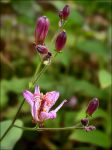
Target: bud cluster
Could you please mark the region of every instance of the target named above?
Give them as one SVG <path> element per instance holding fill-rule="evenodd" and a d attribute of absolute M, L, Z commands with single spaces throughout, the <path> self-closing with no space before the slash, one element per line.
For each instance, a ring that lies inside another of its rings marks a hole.
<path fill-rule="evenodd" d="M 96 129 L 95 126 L 91 125 L 89 125 L 89 120 L 88 116 L 93 116 L 91 115 L 95 112 L 99 105 L 99 100 L 97 98 L 93 98 L 89 103 L 86 110 L 86 118 L 81 119 L 81 123 L 84 127 L 84 130 L 87 131 L 91 131 Z"/>
<path fill-rule="evenodd" d="M 44 62 L 45 61 L 50 61 L 50 59 L 52 55 L 52 54 L 46 46 L 45 44 L 45 40 L 47 36 L 50 24 L 49 20 L 46 16 L 43 16 L 39 17 L 36 24 L 35 33 L 35 47 L 37 51 L 40 55 Z M 62 29 L 58 34 L 55 40 L 55 48 L 57 52 L 60 52 L 63 48 L 65 45 L 67 37 L 66 35 L 66 31 L 61 28 Z M 59 13 L 61 15 L 59 15 L 61 20 L 66 20 L 68 17 L 70 12 L 70 8 L 67 4 Z"/>

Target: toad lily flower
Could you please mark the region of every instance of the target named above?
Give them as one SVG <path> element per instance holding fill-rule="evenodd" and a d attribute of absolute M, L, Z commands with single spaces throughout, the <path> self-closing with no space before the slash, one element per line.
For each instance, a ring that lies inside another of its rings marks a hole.
<path fill-rule="evenodd" d="M 23 93 L 23 95 L 25 99 L 29 104 L 31 107 L 31 113 L 33 118 L 35 122 L 42 123 L 44 120 L 49 119 L 54 119 L 56 118 L 56 114 L 57 112 L 63 105 L 66 101 L 65 99 L 56 109 L 55 109 L 51 111 L 50 110 L 51 108 L 56 102 L 59 97 L 59 92 L 55 91 L 47 92 L 44 96 L 42 92 L 41 94 L 40 91 L 39 86 L 36 86 L 35 89 L 34 94 L 27 90 L 26 89 Z"/>

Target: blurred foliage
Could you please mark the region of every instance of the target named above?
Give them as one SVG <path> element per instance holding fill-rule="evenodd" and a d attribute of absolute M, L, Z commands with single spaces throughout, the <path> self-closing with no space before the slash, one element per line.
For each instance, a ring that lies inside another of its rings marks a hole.
<path fill-rule="evenodd" d="M 44 93 L 48 91 L 55 90 L 60 92 L 59 104 L 64 99 L 70 100 L 72 96 L 75 96 L 77 102 L 75 106 L 69 107 L 65 106 L 58 114 L 58 119 L 46 121 L 46 127 L 55 127 L 72 126 L 83 117 L 85 117 L 85 110 L 89 100 L 94 97 L 98 97 L 100 102 L 100 107 L 94 114 L 90 122 L 96 125 L 97 130 L 92 132 L 87 133 L 84 131 L 76 130 L 72 131 L 56 132 L 33 133 L 25 131 L 22 136 L 22 130 L 14 128 L 13 127 L 1 145 L 2 150 L 8 148 L 16 150 L 25 150 L 30 149 L 34 150 L 38 149 L 41 150 L 45 149 L 52 150 L 86 150 L 111 149 L 110 137 L 111 137 L 111 83 L 111 64 L 112 60 L 111 55 L 111 31 L 112 27 L 111 22 L 112 21 L 111 14 L 111 10 L 112 4 L 109 0 L 105 1 L 97 0 L 92 1 L 88 0 L 71 0 L 73 1 L 65 0 L 47 0 L 49 1 L 43 0 L 1 0 L 0 7 L 1 16 L 0 23 L 1 30 L 0 43 L 1 50 L 0 52 L 1 62 L 0 66 L 1 70 L 1 90 L 0 94 L 1 100 L 1 127 L 1 136 L 10 123 L 9 119 L 13 119 L 15 113 L 22 99 L 22 91 L 28 88 L 28 83 L 34 73 L 39 60 L 38 56 L 33 44 L 34 40 L 34 31 L 37 18 L 42 15 L 46 15 L 50 20 L 50 28 L 48 36 L 46 40 L 46 44 L 49 48 L 51 52 L 54 52 L 54 42 L 51 41 L 55 33 L 58 29 L 58 23 L 59 19 L 58 14 L 58 10 L 63 8 L 65 4 L 69 4 L 71 8 L 71 14 L 65 26 L 67 33 L 67 43 L 62 53 L 58 54 L 55 60 L 45 73 L 40 79 L 38 83 L 41 89 Z M 27 103 L 25 103 L 19 116 L 22 119 L 17 121 L 17 124 L 22 126 L 22 120 L 25 126 L 33 126 L 31 119 L 30 109 Z"/>
<path fill-rule="evenodd" d="M 16 129 L 18 128 L 13 127 L 8 133 L 6 137 L 5 137 L 1 143 L 1 149 L 7 149 L 7 148 L 11 150 L 12 149 L 13 149 L 17 141 L 21 138 L 23 131 L 20 129 Z M 0 138 L 4 133 L 5 131 L 11 123 L 11 120 L 6 120 L 8 121 L 3 121 L 0 123 L 1 133 Z M 15 124 L 19 126 L 22 126 L 22 121 L 20 120 L 16 120 Z"/>

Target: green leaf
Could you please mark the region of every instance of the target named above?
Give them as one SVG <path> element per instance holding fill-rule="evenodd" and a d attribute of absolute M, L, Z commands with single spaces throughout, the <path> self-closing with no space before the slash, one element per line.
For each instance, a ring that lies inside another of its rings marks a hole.
<path fill-rule="evenodd" d="M 78 147 L 76 148 L 74 149 L 76 150 L 96 150 L 92 147 Z"/>
<path fill-rule="evenodd" d="M 105 59 L 107 61 L 108 56 L 109 58 L 108 52 L 108 48 L 107 50 L 106 44 L 105 46 L 102 42 L 94 40 L 82 40 L 82 39 L 78 41 L 77 44 L 77 48 L 81 50 L 90 54 L 92 53 L 101 58 L 101 57 Z"/>
<path fill-rule="evenodd" d="M 70 62 L 71 58 L 71 55 L 68 49 L 66 49 L 60 53 L 56 59 L 56 61 L 57 61 L 64 65 L 64 66 L 68 66 Z M 62 58 L 63 58 L 63 59 L 62 60 Z"/>
<path fill-rule="evenodd" d="M 108 118 L 108 114 L 103 110 L 99 108 L 98 108 L 92 116 L 91 120 L 92 119 L 99 118 L 104 118 L 106 122 Z M 86 116 L 86 113 L 85 113 L 87 106 L 83 106 L 83 108 L 77 113 L 76 117 L 76 121 L 79 121 Z"/>
<path fill-rule="evenodd" d="M 7 91 L 7 87 L 5 86 L 5 82 L 3 82 L 5 81 L 1 82 L 1 86 L 0 99 L 0 107 L 3 108 L 5 107 L 8 101 Z"/>
<path fill-rule="evenodd" d="M 2 80 L 1 83 L 2 88 L 6 91 L 9 91 L 17 93 L 21 93 L 27 86 L 29 79 L 27 78 L 23 78 L 21 79 L 17 78 L 13 78 L 10 80 Z"/>
<path fill-rule="evenodd" d="M 105 70 L 100 70 L 98 74 L 99 80 L 101 87 L 102 88 L 106 88 L 110 86 L 111 84 L 111 74 Z"/>
<path fill-rule="evenodd" d="M 104 98 L 102 99 L 107 98 L 107 94 L 106 92 L 101 90 L 101 89 L 97 87 L 93 84 L 90 83 L 90 82 L 83 80 L 79 80 L 71 76 L 70 78 L 70 75 L 68 79 L 68 77 L 66 78 L 64 77 L 63 79 L 63 76 L 61 81 L 64 82 L 60 84 L 66 84 L 67 87 L 68 87 L 66 93 L 69 92 L 71 94 L 75 92 L 75 93 L 78 92 L 76 93 L 81 93 L 81 95 L 84 95 L 93 97 Z M 66 80 L 66 83 L 65 82 Z"/>
<path fill-rule="evenodd" d="M 70 23 L 73 24 L 71 23 L 78 25 L 83 25 L 84 21 L 84 19 L 82 15 L 75 9 L 71 10 L 71 11 L 69 19 Z"/>
<path fill-rule="evenodd" d="M 65 116 L 64 121 L 64 122 L 66 126 L 72 126 L 70 125 L 75 123 L 75 119 L 76 113 L 73 111 L 66 111 L 68 112 L 64 112 L 64 116 L 65 114 L 64 118 Z"/>
<path fill-rule="evenodd" d="M 12 127 L 5 137 L 4 138 L 1 143 L 1 149 L 4 150 L 2 149 L 10 150 L 8 149 L 12 150 L 17 142 L 21 137 L 23 132 L 24 131 L 20 129 L 15 127 Z M 0 137 L 2 137 L 2 136 L 7 129 L 11 123 L 13 121 L 10 120 L 6 120 L 8 121 L 2 121 L 0 124 L 1 133 L 0 131 Z M 15 124 L 19 126 L 23 126 L 23 124 L 21 120 L 16 120 Z"/>
<path fill-rule="evenodd" d="M 72 140 L 78 141 L 81 142 L 88 143 L 98 146 L 105 148 L 109 148 L 110 146 L 110 139 L 109 138 L 105 133 L 98 130 L 89 132 L 87 132 L 83 130 L 76 130 L 78 131 L 75 131 L 70 135 L 69 139 Z"/>
<path fill-rule="evenodd" d="M 32 18 L 34 18 L 35 12 L 33 8 L 32 10 L 33 6 L 33 1 L 30 0 L 26 1 L 21 0 L 23 1 L 19 0 L 21 1 L 13 0 L 12 1 L 12 5 L 13 9 L 19 13 L 19 14 L 24 15 L 27 17 Z"/>
<path fill-rule="evenodd" d="M 64 6 L 64 2 L 62 1 L 48 1 L 58 9 L 60 10 L 61 8 L 62 10 Z"/>
<path fill-rule="evenodd" d="M 10 91 L 17 93 L 21 93 L 26 87 L 29 87 L 27 86 L 28 84 L 29 79 L 27 78 L 17 79 L 19 78 L 12 78 L 14 79 L 10 80 L 9 85 L 10 87 Z"/>

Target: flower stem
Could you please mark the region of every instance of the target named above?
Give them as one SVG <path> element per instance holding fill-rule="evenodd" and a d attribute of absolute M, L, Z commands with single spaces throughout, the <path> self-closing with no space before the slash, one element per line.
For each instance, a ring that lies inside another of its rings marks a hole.
<path fill-rule="evenodd" d="M 38 75 L 39 76 L 36 76 L 32 83 L 33 85 L 37 82 L 40 77 L 45 71 L 47 69 L 48 65 L 45 65 Z"/>
<path fill-rule="evenodd" d="M 35 77 L 32 83 L 33 85 L 37 82 L 41 75 L 45 72 L 49 65 L 45 65 L 38 75 L 36 76 L 35 74 Z M 53 59 L 57 56 L 58 52 L 56 52 L 53 57 L 52 60 L 53 62 Z"/>
<path fill-rule="evenodd" d="M 84 127 L 77 126 L 77 125 L 69 127 L 57 128 L 35 128 L 37 127 L 32 128 L 26 127 L 22 127 L 15 125 L 14 126 L 14 127 L 19 128 L 23 130 L 36 131 L 58 131 L 69 130 L 80 129 L 84 129 Z"/>
<path fill-rule="evenodd" d="M 3 139 L 7 134 L 13 126 L 16 120 L 16 119 L 24 103 L 26 101 L 23 99 L 16 113 L 15 116 L 11 124 L 9 126 L 1 138 L 0 139 L 1 142 Z M 45 70 L 47 69 L 48 65 L 44 66 L 43 69 L 40 71 L 40 73 L 38 74 L 38 72 L 39 71 L 42 64 L 42 62 L 39 64 L 39 66 L 38 65 L 35 74 L 34 74 L 33 86 L 39 79 L 43 73 L 45 72 Z M 53 58 L 56 57 L 57 53 L 56 53 Z M 31 87 L 29 89 L 31 89 L 32 88 L 32 84 Z M 39 75 L 36 77 L 37 74 Z M 35 79 L 36 78 L 36 79 Z M 32 83 L 32 82 L 31 82 Z"/>
<path fill-rule="evenodd" d="M 33 85 L 36 79 L 36 77 L 41 67 L 43 62 L 41 61 L 36 69 L 34 76 L 32 80 L 32 83 Z"/>

